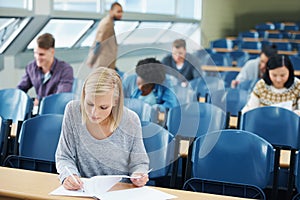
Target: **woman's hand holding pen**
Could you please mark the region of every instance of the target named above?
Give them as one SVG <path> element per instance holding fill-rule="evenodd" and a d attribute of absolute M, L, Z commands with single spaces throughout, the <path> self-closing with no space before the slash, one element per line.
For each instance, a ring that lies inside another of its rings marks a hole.
<path fill-rule="evenodd" d="M 141 187 L 145 185 L 149 180 L 148 174 L 139 173 L 135 173 L 133 174 L 132 175 L 132 176 L 136 176 L 138 178 L 132 178 L 130 179 L 135 186 Z"/>
<path fill-rule="evenodd" d="M 65 179 L 63 183 L 64 188 L 68 190 L 81 190 L 83 187 L 83 183 L 80 178 L 76 175 L 71 176 L 71 175 L 66 178 Z"/>

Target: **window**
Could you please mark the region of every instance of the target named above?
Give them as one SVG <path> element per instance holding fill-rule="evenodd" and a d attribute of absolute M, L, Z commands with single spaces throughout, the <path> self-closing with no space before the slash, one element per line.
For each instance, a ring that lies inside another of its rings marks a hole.
<path fill-rule="evenodd" d="M 119 0 L 118 2 L 123 6 L 124 12 L 129 12 L 148 13 L 157 14 L 174 15 L 175 13 L 175 0 L 164 1 L 160 0 Z M 115 1 L 111 0 L 106 0 L 106 10 L 110 10 L 110 5 Z"/>
<path fill-rule="evenodd" d="M 94 22 L 93 20 L 77 20 L 57 19 L 53 19 L 49 21 L 49 22 L 36 37 L 43 33 L 49 32 L 50 33 L 54 36 L 55 40 L 55 47 L 58 48 L 69 48 L 73 46 L 80 38 L 91 26 Z M 36 39 L 35 37 L 28 46 L 27 48 L 30 49 L 34 48 Z"/>
<path fill-rule="evenodd" d="M 78 0 L 54 0 L 53 2 L 54 10 L 71 11 L 95 12 L 99 13 L 101 9 L 101 7 L 100 0 L 86 0 L 82 1 Z"/>
<path fill-rule="evenodd" d="M 30 20 L 30 18 L 0 18 L 0 53 L 3 53 L 9 45 L 15 38 L 23 29 Z"/>
<path fill-rule="evenodd" d="M 176 22 L 178 23 L 173 23 L 169 30 L 165 32 L 165 33 L 159 40 L 160 43 L 165 43 L 174 41 L 176 39 L 180 38 L 184 38 L 188 37 L 194 33 L 196 31 L 199 26 L 199 24 L 197 23 L 184 23 Z"/>
<path fill-rule="evenodd" d="M 139 26 L 121 43 L 124 44 L 139 44 L 146 43 L 144 44 L 154 43 L 161 35 L 163 33 L 171 26 L 171 23 L 169 22 L 140 22 Z"/>
<path fill-rule="evenodd" d="M 0 7 L 9 8 L 17 8 L 29 10 L 32 10 L 32 0 L 0 0 Z"/>

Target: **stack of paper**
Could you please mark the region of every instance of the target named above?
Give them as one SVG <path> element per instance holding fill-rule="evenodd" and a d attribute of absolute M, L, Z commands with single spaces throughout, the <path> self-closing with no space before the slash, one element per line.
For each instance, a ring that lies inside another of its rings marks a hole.
<path fill-rule="evenodd" d="M 50 193 L 50 195 L 70 196 L 87 197 L 91 197 L 103 200 L 111 200 L 118 199 L 127 200 L 141 200 L 139 199 L 148 200 L 164 200 L 168 199 L 177 198 L 176 196 L 168 194 L 152 188 L 144 187 L 122 190 L 108 192 L 109 188 L 110 189 L 123 178 L 133 178 L 129 176 L 117 175 L 110 175 L 108 176 L 97 176 L 87 179 L 82 179 L 84 186 L 84 191 L 80 190 L 76 191 L 66 190 L 62 185 Z M 138 177 L 133 177 L 136 178 Z"/>

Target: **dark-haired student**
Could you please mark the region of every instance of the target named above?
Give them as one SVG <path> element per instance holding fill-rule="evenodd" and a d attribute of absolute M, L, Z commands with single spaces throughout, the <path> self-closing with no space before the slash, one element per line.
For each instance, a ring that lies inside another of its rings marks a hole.
<path fill-rule="evenodd" d="M 246 105 L 242 110 L 242 113 L 246 112 L 252 109 L 263 106 L 282 105 L 280 106 L 295 111 L 299 116 L 300 100 L 300 83 L 299 79 L 294 76 L 294 69 L 292 64 L 288 56 L 284 55 L 279 55 L 277 54 L 269 59 L 266 66 L 266 71 L 262 79 L 257 82 L 254 88 Z"/>
<path fill-rule="evenodd" d="M 250 60 L 245 63 L 240 72 L 235 79 L 231 83 L 231 87 L 233 88 L 237 87 L 238 84 L 244 81 L 251 80 L 255 80 L 261 79 L 266 70 L 266 64 L 271 56 L 277 54 L 277 50 L 276 46 L 271 46 L 267 45 L 263 47 L 259 57 Z"/>
<path fill-rule="evenodd" d="M 166 73 L 165 66 L 158 60 L 154 58 L 146 58 L 138 61 L 135 70 L 136 74 L 125 77 L 123 80 L 124 93 L 126 98 L 133 98 L 140 99 L 149 104 L 153 106 L 157 106 L 161 112 L 179 105 L 175 94 L 172 89 L 170 84 L 166 78 Z"/>
<path fill-rule="evenodd" d="M 65 111 L 61 134 L 56 153 L 56 166 L 61 182 L 66 189 L 73 190 L 77 190 L 83 188 L 83 183 L 79 177 L 86 177 L 88 178 L 99 175 L 122 175 L 141 176 L 138 178 L 130 178 L 131 182 L 137 186 L 144 186 L 148 180 L 148 176 L 149 160 L 143 142 L 141 124 L 137 114 L 123 106 L 123 93 L 121 79 L 115 70 L 105 67 L 97 67 L 87 78 L 84 84 L 80 101 L 71 101 L 67 106 Z"/>

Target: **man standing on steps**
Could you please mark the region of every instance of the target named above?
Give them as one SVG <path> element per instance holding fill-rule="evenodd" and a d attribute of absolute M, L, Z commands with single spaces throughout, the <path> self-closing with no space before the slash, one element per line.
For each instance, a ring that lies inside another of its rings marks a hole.
<path fill-rule="evenodd" d="M 97 29 L 97 31 L 93 45 L 91 46 L 87 60 L 87 65 L 92 68 L 96 68 L 100 66 L 109 66 L 109 68 L 115 69 L 115 64 L 117 56 L 118 47 L 115 34 L 114 27 L 114 22 L 115 20 L 119 20 L 122 18 L 123 12 L 121 4 L 120 5 L 117 1 L 111 5 L 111 8 L 108 15 L 101 20 Z"/>

